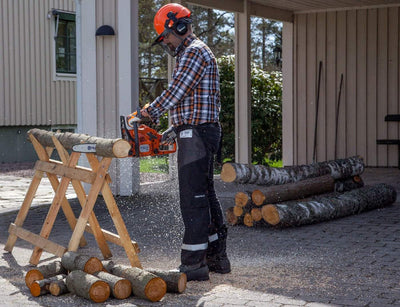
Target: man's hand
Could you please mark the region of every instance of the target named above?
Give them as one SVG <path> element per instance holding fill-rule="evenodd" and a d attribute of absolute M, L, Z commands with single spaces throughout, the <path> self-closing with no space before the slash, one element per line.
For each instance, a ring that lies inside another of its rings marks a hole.
<path fill-rule="evenodd" d="M 150 116 L 146 108 L 144 108 L 140 110 L 141 116 L 144 117 L 150 117 Z"/>
<path fill-rule="evenodd" d="M 174 126 L 170 126 L 167 130 L 162 133 L 161 141 L 161 145 L 162 144 L 172 145 L 174 143 L 177 136 L 177 132 L 175 127 Z"/>

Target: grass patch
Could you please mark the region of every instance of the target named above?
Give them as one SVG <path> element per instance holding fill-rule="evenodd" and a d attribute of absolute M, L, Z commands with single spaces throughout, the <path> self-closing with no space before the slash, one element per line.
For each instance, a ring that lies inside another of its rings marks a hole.
<path fill-rule="evenodd" d="M 169 164 L 168 163 L 168 157 L 166 156 L 164 157 L 150 157 L 140 158 L 140 172 L 147 173 L 168 173 Z"/>

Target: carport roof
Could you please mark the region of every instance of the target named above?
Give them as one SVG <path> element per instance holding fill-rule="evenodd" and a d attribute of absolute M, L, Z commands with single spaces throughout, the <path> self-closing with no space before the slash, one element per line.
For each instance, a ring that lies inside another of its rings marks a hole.
<path fill-rule="evenodd" d="M 345 9 L 378 7 L 396 5 L 400 5 L 400 0 L 326 0 L 245 0 L 188 0 L 188 3 L 218 9 L 241 13 L 246 12 L 251 15 L 285 21 L 293 22 L 293 16 L 294 14 L 318 11 L 340 10 Z M 245 3 L 247 3 L 247 7 L 245 10 Z"/>
<path fill-rule="evenodd" d="M 318 10 L 328 10 L 348 8 L 355 8 L 386 5 L 396 4 L 400 4 L 400 0 L 338 0 L 334 1 L 320 0 L 259 0 L 253 0 L 252 2 L 267 6 L 285 10 L 291 11 L 295 13 L 311 11 Z"/>

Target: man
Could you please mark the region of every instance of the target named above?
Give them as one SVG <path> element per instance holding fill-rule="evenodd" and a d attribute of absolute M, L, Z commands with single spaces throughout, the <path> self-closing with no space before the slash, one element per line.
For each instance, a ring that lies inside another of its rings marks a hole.
<path fill-rule="evenodd" d="M 217 152 L 220 144 L 221 132 L 219 121 L 220 101 L 219 74 L 215 57 L 209 48 L 193 34 L 191 24 L 191 11 L 179 4 L 172 3 L 164 6 L 156 13 L 154 20 L 154 27 L 159 35 L 153 45 L 160 45 L 172 56 L 177 58 L 172 80 L 168 88 L 147 107 L 141 110 L 142 116 L 148 117 L 157 124 L 160 116 L 169 110 L 173 126 L 163 133 L 163 139 L 168 143 L 177 135 L 178 151 L 178 171 L 181 212 L 185 227 L 181 255 L 180 271 L 186 273 L 188 280 L 209 280 L 209 271 L 220 273 L 229 273 L 231 269 L 229 260 L 226 254 L 226 246 L 227 228 L 224 223 L 222 210 L 214 189 L 213 172 L 214 156 Z"/>

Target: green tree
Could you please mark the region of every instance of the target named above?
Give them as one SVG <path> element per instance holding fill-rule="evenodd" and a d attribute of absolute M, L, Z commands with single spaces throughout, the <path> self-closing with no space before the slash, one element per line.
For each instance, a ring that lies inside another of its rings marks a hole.
<path fill-rule="evenodd" d="M 282 48 L 282 23 L 276 21 L 263 18 L 255 17 L 251 17 L 251 27 L 252 39 L 251 43 L 252 55 L 252 61 L 257 64 L 260 68 L 266 71 L 281 70 L 279 63 L 277 63 L 273 52 L 276 47 Z"/>
<path fill-rule="evenodd" d="M 277 71 L 268 73 L 258 68 L 253 63 L 251 73 L 251 96 L 252 162 L 259 164 L 267 164 L 271 160 L 277 160 L 281 159 L 282 135 L 282 122 L 281 111 L 282 89 L 282 77 L 281 72 Z M 218 59 L 221 83 L 221 123 L 223 130 L 223 139 L 222 156 L 225 161 L 233 161 L 235 151 L 234 106 L 235 84 L 234 86 L 235 66 L 235 60 L 234 56 L 226 56 Z"/>

